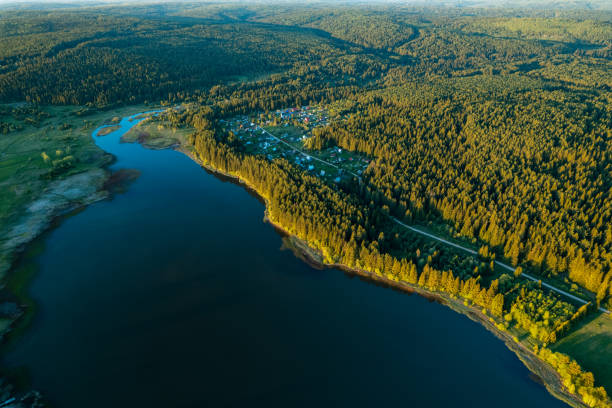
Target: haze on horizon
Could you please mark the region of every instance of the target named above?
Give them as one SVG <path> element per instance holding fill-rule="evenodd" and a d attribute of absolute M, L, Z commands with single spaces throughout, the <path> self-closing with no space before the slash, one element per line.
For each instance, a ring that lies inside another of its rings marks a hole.
<path fill-rule="evenodd" d="M 199 0 L 195 1 L 185 0 L 175 0 L 168 2 L 145 0 L 23 0 L 16 1 L 11 0 L 0 0 L 0 7 L 5 8 L 18 8 L 35 9 L 39 7 L 46 8 L 80 7 L 129 5 L 164 4 L 180 3 L 187 4 L 281 4 L 289 5 L 293 4 L 302 6 L 341 5 L 372 5 L 444 7 L 475 8 L 516 8 L 560 10 L 565 9 L 603 10 L 612 10 L 612 2 L 605 0 L 368 0 L 311 0 L 307 4 L 291 0 L 250 0 L 246 1 L 234 0 L 219 0 L 215 1 Z"/>

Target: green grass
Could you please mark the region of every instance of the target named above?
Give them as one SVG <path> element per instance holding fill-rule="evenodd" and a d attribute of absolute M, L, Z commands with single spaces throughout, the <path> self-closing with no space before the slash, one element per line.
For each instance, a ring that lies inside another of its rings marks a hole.
<path fill-rule="evenodd" d="M 301 137 L 310 133 L 301 128 L 290 125 L 291 126 L 268 126 L 264 127 L 268 132 L 278 137 L 297 148 L 312 156 L 331 163 L 346 171 L 352 172 L 357 174 L 360 171 L 364 171 L 368 163 L 363 160 L 370 160 L 356 152 L 352 152 L 342 149 L 340 153 L 336 148 L 328 148 L 320 150 L 311 150 L 305 149 Z M 339 175 L 338 169 L 332 166 L 313 160 L 307 164 L 315 166 L 313 172 L 319 175 L 321 170 L 325 170 L 325 176 L 321 176 L 324 179 L 332 180 Z M 278 145 L 276 146 L 284 152 L 291 150 L 287 146 Z"/>
<path fill-rule="evenodd" d="M 88 132 L 79 130 L 83 125 L 83 119 L 70 115 L 70 108 L 47 108 L 52 117 L 42 121 L 38 126 L 25 125 L 23 130 L 9 133 L 0 137 L 0 206 L 2 210 L 0 214 L 0 229 L 5 230 L 7 222 L 19 216 L 22 211 L 24 204 L 33 201 L 45 187 L 49 180 L 43 180 L 52 168 L 51 164 L 44 161 L 41 155 L 44 151 L 52 160 L 67 155 L 73 155 L 78 159 L 74 167 L 68 172 L 81 171 L 91 163 L 93 158 L 93 165 L 102 159 L 102 152 L 94 145 Z M 59 126 L 64 123 L 70 123 L 72 128 L 60 131 Z M 59 150 L 63 152 L 59 155 L 55 152 Z"/>
<path fill-rule="evenodd" d="M 578 361 L 579 364 L 585 369 L 592 372 L 595 376 L 596 384 L 604 386 L 608 391 L 612 389 L 612 317 L 605 314 L 597 314 L 590 317 L 585 320 L 571 333 L 551 347 L 555 351 L 567 354 Z"/>
<path fill-rule="evenodd" d="M 184 144 L 187 140 L 188 136 L 194 132 L 194 129 L 182 128 L 172 128 L 169 124 L 156 120 L 143 122 L 122 137 L 122 141 L 127 142 L 139 142 L 148 148 L 161 149 L 175 145 Z"/>
<path fill-rule="evenodd" d="M 82 108 L 74 106 L 52 106 L 39 108 L 50 116 L 35 124 L 30 124 L 23 120 L 19 121 L 23 129 L 0 135 L 0 243 L 6 239 L 6 235 L 25 212 L 28 205 L 40 197 L 51 182 L 88 170 L 101 167 L 109 162 L 109 156 L 96 146 L 91 135 L 92 130 L 116 116 L 121 116 L 147 109 L 143 106 L 126 107 L 111 111 L 93 112 L 85 117 L 74 114 Z M 64 170 L 52 174 L 53 166 L 51 162 L 71 155 L 74 159 L 72 166 Z M 0 120 L 18 120 L 8 115 L 3 115 Z M 49 156 L 47 163 L 42 156 L 43 152 Z M 0 253 L 0 259 L 7 255 Z"/>
<path fill-rule="evenodd" d="M 267 131 L 278 137 L 285 139 L 295 137 L 300 137 L 308 133 L 302 128 L 291 125 L 288 126 L 263 126 Z M 286 138 L 282 136 L 286 134 Z"/>

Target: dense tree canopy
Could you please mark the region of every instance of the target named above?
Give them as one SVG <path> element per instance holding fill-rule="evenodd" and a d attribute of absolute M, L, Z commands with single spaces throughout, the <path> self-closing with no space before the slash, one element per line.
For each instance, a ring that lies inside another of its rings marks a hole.
<path fill-rule="evenodd" d="M 612 26 L 609 13 L 524 11 L 415 9 L 401 6 L 269 6 L 168 4 L 42 12 L 6 12 L 0 23 L 0 101 L 86 105 L 99 108 L 140 102 L 181 103 L 183 107 L 161 115 L 174 126 L 191 126 L 196 130 L 189 140 L 198 158 L 213 167 L 244 179 L 268 200 L 269 218 L 320 251 L 327 263 L 341 263 L 364 272 L 461 299 L 492 315 L 501 328 L 520 328 L 541 344 L 551 344 L 597 304 L 612 305 Z M 372 160 L 360 179 L 331 185 L 286 161 L 248 154 L 236 138 L 221 129 L 218 120 L 237 115 L 266 115 L 273 110 L 315 103 L 335 108 L 329 125 L 315 129 L 305 148 L 313 150 L 334 146 L 366 155 Z M 568 286 L 577 285 L 591 292 L 592 304 L 580 307 L 520 278 L 495 269 L 497 258 Z M 573 361 L 542 348 L 537 352 L 560 372 L 564 381 L 594 407 L 608 398 Z M 481 248 L 479 258 L 466 257 L 396 226 L 389 216 L 428 227 Z M 18 123 L 5 117 L 38 112 L 33 106 L 0 110 L 0 135 L 17 130 Z"/>

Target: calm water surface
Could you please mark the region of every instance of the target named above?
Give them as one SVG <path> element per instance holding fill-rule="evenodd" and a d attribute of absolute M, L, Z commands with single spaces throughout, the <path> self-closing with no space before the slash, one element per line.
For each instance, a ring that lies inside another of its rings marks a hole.
<path fill-rule="evenodd" d="M 337 270 L 315 270 L 294 257 L 290 251 L 281 251 L 281 237 L 263 219 L 264 206 L 242 188 L 212 176 L 182 154 L 170 150 L 152 151 L 135 144 L 118 144 L 119 137 L 129 126 L 126 118 L 125 128 L 95 141 L 119 159 L 112 169 L 135 168 L 143 173 L 126 193 L 93 205 L 67 220 L 44 237 L 44 251 L 34 259 L 39 268 L 28 292 L 39 307 L 29 330 L 4 357 L 4 365 L 27 370 L 33 387 L 43 392 L 58 408 L 97 407 L 400 407 L 565 407 L 529 378 L 527 368 L 497 339 L 479 325 L 445 307 L 415 295 L 410 296 L 348 276 Z"/>

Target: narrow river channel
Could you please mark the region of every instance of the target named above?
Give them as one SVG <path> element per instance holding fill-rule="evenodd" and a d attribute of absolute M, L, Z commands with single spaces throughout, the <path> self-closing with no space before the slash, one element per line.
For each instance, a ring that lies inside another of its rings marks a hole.
<path fill-rule="evenodd" d="M 171 150 L 147 150 L 136 144 L 119 143 L 120 136 L 136 123 L 124 118 L 121 129 L 94 140 L 103 149 L 118 157 L 112 169 L 138 169 L 142 174 L 124 193 L 97 203 L 68 218 L 33 245 L 27 260 L 38 268 L 27 291 L 37 306 L 31 325 L 3 357 L 3 364 L 28 375 L 29 382 L 59 408 L 134 407 L 450 407 L 545 408 L 566 406 L 529 378 L 529 373 L 515 355 L 483 327 L 441 305 L 367 282 L 336 270 L 316 270 L 296 258 L 290 251 L 281 250 L 282 240 L 272 226 L 263 222 L 264 205 L 241 187 L 211 175 L 181 153 Z"/>

